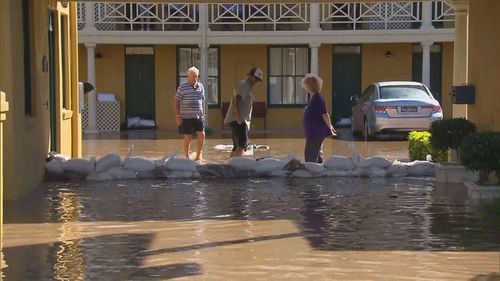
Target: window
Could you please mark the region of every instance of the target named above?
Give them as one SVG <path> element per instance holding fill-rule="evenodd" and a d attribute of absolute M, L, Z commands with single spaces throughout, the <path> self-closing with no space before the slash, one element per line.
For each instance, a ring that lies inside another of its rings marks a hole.
<path fill-rule="evenodd" d="M 363 103 L 368 101 L 371 100 L 376 90 L 375 86 L 371 85 L 362 93 L 362 94 L 359 101 Z"/>
<path fill-rule="evenodd" d="M 208 72 L 203 85 L 205 89 L 205 93 L 207 102 L 210 107 L 219 107 L 220 103 L 220 64 L 219 47 L 212 47 L 208 49 Z M 204 77 L 201 67 L 201 56 L 199 48 L 195 47 L 177 47 L 177 85 L 185 81 L 187 77 L 186 72 L 189 67 L 194 66 L 200 69 L 200 75 Z"/>
<path fill-rule="evenodd" d="M 31 0 L 23 0 L 22 5 L 23 12 L 22 16 L 23 20 L 23 50 L 24 82 L 25 113 L 27 115 L 33 115 L 32 100 L 32 96 L 31 89 L 32 91 L 31 74 L 31 33 L 30 20 Z"/>
<path fill-rule="evenodd" d="M 431 100 L 431 98 L 423 86 L 385 86 L 380 88 L 380 99 L 406 99 L 427 100 Z"/>
<path fill-rule="evenodd" d="M 309 47 L 270 47 L 268 50 L 268 68 L 269 72 L 268 79 L 268 104 L 271 106 L 289 106 L 293 107 L 298 106 L 304 106 L 307 102 L 307 96 L 301 85 L 301 81 L 305 75 L 309 72 Z"/>

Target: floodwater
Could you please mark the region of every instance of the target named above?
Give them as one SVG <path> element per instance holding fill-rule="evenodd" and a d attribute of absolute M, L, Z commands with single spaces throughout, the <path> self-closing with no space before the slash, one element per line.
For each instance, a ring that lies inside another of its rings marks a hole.
<path fill-rule="evenodd" d="M 2 272 L 5 280 L 500 280 L 500 216 L 468 203 L 463 185 L 436 185 L 433 178 L 379 179 L 336 178 L 296 179 L 272 179 L 192 180 L 144 180 L 79 183 L 47 183 L 40 187 L 27 199 L 6 204 L 3 244 L 3 261 L 7 266 Z"/>
<path fill-rule="evenodd" d="M 83 140 L 83 156 L 87 158 L 92 156 L 101 157 L 113 151 L 119 152 L 121 156 L 125 158 L 129 146 L 134 145 L 133 155 L 154 158 L 160 158 L 166 154 L 178 151 L 178 156 L 182 156 L 182 141 L 181 136 L 171 132 L 139 131 L 131 131 L 118 136 L 114 135 L 107 136 L 101 136 L 97 139 L 89 137 Z M 352 144 L 362 157 L 375 156 L 382 156 L 392 160 L 403 160 L 408 159 L 408 142 L 400 136 L 382 136 L 379 140 L 367 142 L 352 138 L 347 129 L 340 129 L 339 137 L 335 139 L 327 138 L 323 144 L 323 151 L 325 156 L 337 155 L 352 156 L 348 145 Z M 279 157 L 294 155 L 303 160 L 305 141 L 300 132 L 276 133 L 267 133 L 257 132 L 250 135 L 251 144 L 269 146 L 269 150 L 254 150 L 254 157 L 265 157 L 270 156 Z M 229 160 L 229 151 L 214 149 L 218 145 L 232 145 L 230 133 L 225 133 L 207 137 L 203 151 L 203 157 L 206 162 L 220 163 Z M 191 152 L 193 153 L 197 142 L 194 138 L 191 143 Z"/>
<path fill-rule="evenodd" d="M 146 180 L 95 182 L 52 182 L 41 185 L 28 197 L 16 202 L 6 202 L 2 259 L 4 280 L 287 280 L 500 280 L 500 214 L 469 204 L 464 185 L 437 185 L 432 178 L 379 179 L 336 178 L 292 179 L 278 178 L 274 179 L 164 180 Z M 156 158 L 180 149 L 182 142 L 178 136 L 138 130 L 117 136 L 84 139 L 84 157 L 101 156 L 116 150 L 124 157 L 130 144 L 135 146 L 134 155 Z M 350 156 L 349 143 L 363 156 L 379 155 L 392 159 L 408 159 L 408 143 L 404 139 L 392 138 L 369 142 L 354 140 L 341 133 L 340 138 L 324 140 L 325 157 L 335 154 Z M 254 135 L 251 143 L 271 146 L 267 151 L 255 151 L 254 157 L 296 155 L 303 158 L 304 139 L 296 136 L 276 138 Z M 204 162 L 225 162 L 230 152 L 213 149 L 218 144 L 232 144 L 229 136 L 219 135 L 207 139 L 204 150 Z"/>

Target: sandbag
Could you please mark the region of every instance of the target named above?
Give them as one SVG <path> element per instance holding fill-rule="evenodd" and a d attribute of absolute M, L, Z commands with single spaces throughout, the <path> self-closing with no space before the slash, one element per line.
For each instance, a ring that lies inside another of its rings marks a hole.
<path fill-rule="evenodd" d="M 46 172 L 50 175 L 56 176 L 61 174 L 64 173 L 63 164 L 64 162 L 57 160 L 52 160 L 48 162 L 46 162 L 45 166 Z"/>
<path fill-rule="evenodd" d="M 196 170 L 198 164 L 194 161 L 190 159 L 184 158 L 170 158 L 166 163 L 165 167 L 169 170 L 175 171 L 192 172 Z"/>
<path fill-rule="evenodd" d="M 331 170 L 349 171 L 355 169 L 355 167 L 354 163 L 352 159 L 340 156 L 332 156 L 324 162 L 323 166 L 324 165 L 326 169 Z"/>
<path fill-rule="evenodd" d="M 390 167 L 392 163 L 388 160 L 382 157 L 378 156 L 373 156 L 375 157 L 372 157 L 361 159 L 357 165 L 357 167 L 365 168 L 369 168 L 373 167 L 383 169 Z"/>
<path fill-rule="evenodd" d="M 138 157 L 127 157 L 124 163 L 123 167 L 128 170 L 131 170 L 137 172 L 145 172 L 155 170 L 156 166 L 153 160 L 148 158 Z"/>
<path fill-rule="evenodd" d="M 349 171 L 337 170 L 331 170 L 325 169 L 321 174 L 322 176 L 329 177 L 350 177 L 354 176 L 354 170 Z"/>
<path fill-rule="evenodd" d="M 409 172 L 409 168 L 407 164 L 396 160 L 392 163 L 392 164 L 387 170 L 387 176 L 390 177 L 404 177 L 408 176 Z"/>
<path fill-rule="evenodd" d="M 304 165 L 306 170 L 307 170 L 313 173 L 314 174 L 321 174 L 325 169 L 325 168 L 322 164 L 311 162 L 305 162 Z"/>
<path fill-rule="evenodd" d="M 259 174 L 269 174 L 275 171 L 277 171 L 282 170 L 286 163 L 279 159 L 273 158 L 265 158 L 257 161 L 256 165 L 254 167 L 254 171 Z"/>
<path fill-rule="evenodd" d="M 256 166 L 257 162 L 255 159 L 243 157 L 232 157 L 228 162 L 228 164 L 238 170 L 243 171 L 253 171 Z"/>
<path fill-rule="evenodd" d="M 407 163 L 407 165 L 409 168 L 409 175 L 412 176 L 435 176 L 435 164 L 431 162 L 425 161 L 417 161 L 419 160 Z"/>
<path fill-rule="evenodd" d="M 114 166 L 116 167 L 111 167 L 105 171 L 98 173 L 92 173 L 87 176 L 87 180 L 92 181 L 118 180 L 131 179 L 136 179 L 138 174 L 134 171 L 125 169 L 126 168 Z"/>
<path fill-rule="evenodd" d="M 62 166 L 62 167 L 65 172 L 78 174 L 81 175 L 86 175 L 94 171 L 95 165 L 95 158 L 87 159 L 76 158 L 74 159 L 70 159 L 64 162 Z"/>
<path fill-rule="evenodd" d="M 303 178 L 310 178 L 314 176 L 311 172 L 307 170 L 301 169 L 302 170 L 297 170 L 290 174 L 290 177 Z"/>
<path fill-rule="evenodd" d="M 99 173 L 104 171 L 112 167 L 117 167 L 121 165 L 121 158 L 118 152 L 113 152 L 101 158 L 96 161 L 96 172 Z"/>

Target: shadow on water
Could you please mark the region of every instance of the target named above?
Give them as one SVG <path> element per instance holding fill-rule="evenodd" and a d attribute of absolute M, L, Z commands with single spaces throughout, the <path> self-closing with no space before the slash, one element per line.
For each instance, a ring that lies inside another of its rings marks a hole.
<path fill-rule="evenodd" d="M 148 247 L 152 239 L 152 235 L 140 234 L 119 234 L 80 239 L 67 240 L 46 244 L 39 244 L 27 246 L 20 246 L 4 248 L 3 252 L 8 263 L 8 267 L 3 269 L 6 280 L 104 280 L 104 275 L 106 280 L 164 280 L 201 274 L 201 265 L 197 263 L 177 263 L 159 266 L 143 267 L 143 253 Z M 11 279 L 10 276 L 16 276 Z"/>
<path fill-rule="evenodd" d="M 470 279 L 470 281 L 499 281 L 500 279 L 500 273 L 493 273 L 489 274 L 484 274 L 478 275 Z"/>

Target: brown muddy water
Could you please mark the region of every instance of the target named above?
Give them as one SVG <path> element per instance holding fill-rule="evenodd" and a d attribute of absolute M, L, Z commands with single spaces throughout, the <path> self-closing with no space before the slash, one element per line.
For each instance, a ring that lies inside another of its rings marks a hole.
<path fill-rule="evenodd" d="M 377 179 L 336 178 L 296 179 L 271 179 L 189 180 L 144 180 L 78 183 L 47 183 L 39 187 L 30 197 L 18 202 L 10 202 L 6 205 L 3 244 L 3 280 L 310 280 L 500 280 L 500 215 L 469 204 L 463 185 L 436 185 L 433 178 Z"/>
<path fill-rule="evenodd" d="M 134 146 L 134 155 L 153 158 L 159 158 L 169 153 L 179 151 L 178 156 L 182 156 L 182 141 L 178 135 L 171 132 L 157 131 L 131 131 L 116 135 L 101 135 L 97 138 L 87 137 L 83 142 L 83 156 L 87 158 L 93 156 L 100 157 L 114 151 L 119 152 L 121 156 L 125 158 L 129 146 Z M 333 155 L 351 156 L 350 144 L 354 146 L 356 150 L 362 157 L 375 156 L 382 156 L 392 160 L 405 160 L 409 159 L 408 150 L 408 143 L 402 136 L 383 136 L 376 140 L 367 142 L 352 138 L 348 130 L 341 128 L 337 139 L 326 138 L 323 144 L 323 152 L 326 157 Z M 255 150 L 253 157 L 281 157 L 289 155 L 294 155 L 303 160 L 305 141 L 300 132 L 293 131 L 285 133 L 264 133 L 260 132 L 252 133 L 250 139 L 252 144 L 269 146 L 269 150 Z M 203 151 L 204 162 L 222 163 L 228 160 L 230 151 L 214 149 L 218 145 L 231 145 L 232 141 L 228 132 L 207 137 Z M 191 152 L 193 153 L 197 142 L 193 140 L 191 144 Z"/>

